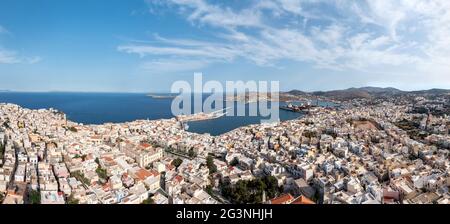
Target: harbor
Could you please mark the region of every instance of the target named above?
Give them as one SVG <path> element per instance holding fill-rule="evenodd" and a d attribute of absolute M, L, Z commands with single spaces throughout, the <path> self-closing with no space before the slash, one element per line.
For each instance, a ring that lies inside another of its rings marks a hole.
<path fill-rule="evenodd" d="M 202 112 L 193 114 L 184 115 L 180 115 L 176 116 L 176 119 L 181 122 L 186 122 L 197 121 L 214 119 L 219 118 L 227 114 L 226 110 L 230 108 L 226 108 L 224 109 L 218 110 L 210 113 L 206 113 Z"/>
<path fill-rule="evenodd" d="M 291 103 L 289 103 L 285 106 L 280 106 L 280 109 L 283 110 L 300 113 L 303 112 L 309 112 L 311 109 L 319 107 L 319 105 L 311 105 L 309 102 L 305 104 L 301 103 L 300 105 L 295 105 Z"/>
<path fill-rule="evenodd" d="M 288 111 L 298 113 L 310 113 L 315 111 L 319 109 L 320 108 L 336 108 L 340 106 L 340 105 L 334 102 L 326 101 L 313 100 L 309 100 L 305 102 L 286 102 L 287 104 L 288 105 L 280 106 L 280 110 Z"/>

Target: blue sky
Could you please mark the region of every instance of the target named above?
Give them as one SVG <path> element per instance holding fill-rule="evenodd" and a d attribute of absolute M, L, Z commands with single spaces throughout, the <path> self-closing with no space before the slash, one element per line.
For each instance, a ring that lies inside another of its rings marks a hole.
<path fill-rule="evenodd" d="M 174 81 L 181 80 L 192 81 L 194 72 L 202 72 L 206 80 L 230 81 L 237 80 L 279 80 L 281 89 L 324 90 L 372 85 L 379 86 L 391 86 L 403 89 L 450 88 L 450 1 L 430 0 L 366 0 L 230 0 L 226 1 L 210 0 L 41 0 L 1 0 L 0 8 L 0 89 L 24 91 L 84 91 L 117 92 L 167 92 Z"/>

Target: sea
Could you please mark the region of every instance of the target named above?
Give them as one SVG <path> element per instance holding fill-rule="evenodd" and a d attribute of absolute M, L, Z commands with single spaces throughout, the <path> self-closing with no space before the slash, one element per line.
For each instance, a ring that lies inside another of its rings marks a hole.
<path fill-rule="evenodd" d="M 13 103 L 29 109 L 44 109 L 53 108 L 65 113 L 68 119 L 75 122 L 85 124 L 120 123 L 144 119 L 148 119 L 152 120 L 173 118 L 174 116 L 171 111 L 171 106 L 173 98 L 168 97 L 158 98 L 151 97 L 147 94 L 135 93 L 68 93 L 60 92 L 38 93 L 10 92 L 0 92 L 0 103 Z M 248 109 L 253 103 L 244 104 L 247 112 L 245 116 L 230 116 L 226 115 L 215 119 L 199 121 L 189 122 L 187 131 L 198 133 L 208 133 L 215 136 L 232 130 L 240 127 L 252 124 L 259 124 L 264 119 L 269 118 L 260 115 L 256 116 L 249 116 Z M 279 110 L 279 117 L 281 121 L 296 119 L 301 118 L 305 114 L 289 111 Z M 234 108 L 236 112 L 239 103 L 234 101 Z M 208 97 L 204 95 L 202 97 L 204 101 Z M 227 105 L 224 101 L 222 105 Z M 271 106 L 269 101 L 269 107 Z"/>

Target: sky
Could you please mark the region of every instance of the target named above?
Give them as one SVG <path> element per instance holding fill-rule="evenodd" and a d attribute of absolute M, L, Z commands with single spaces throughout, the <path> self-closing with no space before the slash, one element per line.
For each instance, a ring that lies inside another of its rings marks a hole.
<path fill-rule="evenodd" d="M 405 90 L 440 88 L 450 88 L 450 1 L 436 0 L 193 0 L 1 0 L 0 5 L 0 90 L 31 91 L 135 92 L 168 92 L 173 82 L 180 80 L 192 81 L 194 72 L 202 72 L 205 80 L 225 81 L 250 80 L 279 81 L 281 90 L 298 89 L 308 91 L 340 89 L 365 86 L 395 87 Z"/>

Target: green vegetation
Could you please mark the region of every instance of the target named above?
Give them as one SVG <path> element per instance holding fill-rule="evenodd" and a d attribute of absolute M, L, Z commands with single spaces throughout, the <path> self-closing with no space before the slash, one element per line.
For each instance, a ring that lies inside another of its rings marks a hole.
<path fill-rule="evenodd" d="M 209 155 L 207 158 L 207 166 L 209 170 L 209 173 L 212 174 L 217 172 L 217 168 L 215 164 L 214 165 L 213 157 Z"/>
<path fill-rule="evenodd" d="M 182 164 L 183 160 L 179 158 L 177 158 L 172 161 L 172 165 L 176 167 L 177 168 Z"/>
<path fill-rule="evenodd" d="M 30 192 L 29 190 L 28 197 L 28 202 L 31 204 L 40 204 L 41 201 L 41 197 L 40 192 L 35 190 L 31 190 Z"/>
<path fill-rule="evenodd" d="M 420 130 L 419 127 L 420 127 L 419 123 L 413 121 L 409 121 L 409 120 L 404 119 L 402 120 L 394 123 L 394 124 L 401 129 L 407 132 L 408 135 L 413 139 L 418 140 L 422 140 L 429 135 L 427 134 L 429 133 Z"/>
<path fill-rule="evenodd" d="M 303 131 L 303 136 L 307 137 L 308 138 L 313 138 L 318 137 L 318 136 L 317 132 L 313 131 L 305 131 L 304 133 Z"/>
<path fill-rule="evenodd" d="M 98 158 L 95 158 L 95 162 L 99 165 L 98 166 L 96 170 L 97 175 L 101 178 L 100 179 L 107 181 L 108 179 L 107 170 L 103 168 L 102 167 Z"/>
<path fill-rule="evenodd" d="M 74 132 L 74 133 L 78 132 L 77 128 L 73 127 L 74 126 L 70 127 L 65 126 L 64 129 L 68 131 Z"/>
<path fill-rule="evenodd" d="M 101 166 L 99 166 L 96 170 L 97 175 L 102 179 L 105 180 L 109 179 L 108 178 L 108 177 L 106 169 L 101 168 Z"/>
<path fill-rule="evenodd" d="M 427 108 L 423 107 L 416 107 L 412 109 L 411 112 L 412 113 L 424 114 L 428 114 L 429 112 L 429 110 Z"/>
<path fill-rule="evenodd" d="M 71 173 L 71 176 L 75 177 L 76 179 L 80 181 L 84 184 L 86 185 L 90 185 L 90 180 L 85 177 L 84 174 L 79 171 L 74 171 L 76 172 Z"/>
<path fill-rule="evenodd" d="M 0 204 L 3 202 L 4 198 L 4 197 L 3 193 L 0 193 Z"/>
<path fill-rule="evenodd" d="M 237 166 L 239 163 L 239 159 L 236 157 L 234 157 L 232 161 L 231 161 L 229 165 L 232 166 Z"/>
<path fill-rule="evenodd" d="M 79 204 L 79 200 L 74 198 L 73 194 L 71 194 L 67 199 L 66 203 L 69 204 Z"/>
<path fill-rule="evenodd" d="M 211 185 L 207 185 L 209 186 L 206 186 L 205 190 L 209 195 L 213 195 L 213 187 Z"/>
<path fill-rule="evenodd" d="M 194 158 L 196 155 L 196 154 L 192 148 L 188 151 L 188 155 L 190 158 Z"/>
<path fill-rule="evenodd" d="M 6 121 L 3 122 L 3 126 L 8 129 L 10 128 L 9 123 L 10 121 L 8 117 L 6 120 Z"/>
<path fill-rule="evenodd" d="M 150 197 L 149 197 L 140 204 L 155 204 L 154 200 Z"/>
<path fill-rule="evenodd" d="M 213 191 L 213 186 L 209 185 L 204 189 L 211 197 L 220 202 L 222 202 L 222 198 L 221 200 Z"/>
<path fill-rule="evenodd" d="M 414 130 L 419 128 L 419 124 L 415 122 L 404 119 L 403 120 L 393 123 L 398 127 L 406 131 Z"/>
<path fill-rule="evenodd" d="M 241 204 L 255 204 L 262 203 L 263 198 L 263 192 L 266 192 L 267 198 L 273 198 L 279 195 L 283 191 L 282 187 L 279 187 L 276 178 L 272 176 L 265 176 L 267 177 L 252 179 L 254 180 L 247 180 L 249 181 L 239 180 L 234 186 L 229 183 L 221 183 L 221 188 L 223 196 L 229 199 L 234 203 Z"/>
<path fill-rule="evenodd" d="M 5 145 L 4 144 L 0 142 L 0 160 L 3 160 L 5 148 Z"/>

